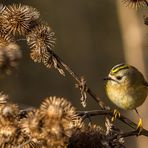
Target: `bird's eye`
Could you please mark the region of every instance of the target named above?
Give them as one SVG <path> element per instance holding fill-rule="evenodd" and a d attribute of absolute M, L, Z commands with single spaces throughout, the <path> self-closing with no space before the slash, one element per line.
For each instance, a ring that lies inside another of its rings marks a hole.
<path fill-rule="evenodd" d="M 122 76 L 117 76 L 116 78 L 117 80 L 121 80 L 122 78 Z"/>

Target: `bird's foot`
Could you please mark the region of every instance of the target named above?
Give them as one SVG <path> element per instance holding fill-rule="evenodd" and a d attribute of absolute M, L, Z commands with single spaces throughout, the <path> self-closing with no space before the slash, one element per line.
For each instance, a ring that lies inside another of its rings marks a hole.
<path fill-rule="evenodd" d="M 141 117 L 138 122 L 137 131 L 138 131 L 138 135 L 140 135 L 140 134 L 143 129 L 143 123 Z"/>
<path fill-rule="evenodd" d="M 113 122 L 118 118 L 120 117 L 120 112 L 116 109 L 114 109 L 113 113 L 113 117 L 111 119 L 112 123 Z"/>

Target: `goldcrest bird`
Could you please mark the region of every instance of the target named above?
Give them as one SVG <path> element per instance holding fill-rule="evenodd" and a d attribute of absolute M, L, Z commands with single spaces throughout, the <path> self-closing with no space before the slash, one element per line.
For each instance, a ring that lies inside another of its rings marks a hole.
<path fill-rule="evenodd" d="M 135 110 L 137 113 L 140 119 L 139 118 L 138 128 L 142 128 L 142 121 L 138 112 L 136 108 L 143 104 L 147 96 L 148 92 L 148 84 L 141 72 L 138 69 L 133 66 L 126 64 L 119 64 L 115 66 L 110 70 L 108 77 L 105 78 L 106 82 L 106 92 L 109 99 L 116 105 L 120 108 L 124 109 L 125 110 Z"/>

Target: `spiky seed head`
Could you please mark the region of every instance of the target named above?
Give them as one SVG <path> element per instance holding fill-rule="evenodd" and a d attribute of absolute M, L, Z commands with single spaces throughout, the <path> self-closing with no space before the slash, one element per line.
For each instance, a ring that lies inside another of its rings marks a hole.
<path fill-rule="evenodd" d="M 130 7 L 135 8 L 146 6 L 148 3 L 148 1 L 146 0 L 122 0 L 122 2 L 126 7 Z"/>
<path fill-rule="evenodd" d="M 8 44 L 8 45 L 0 47 L 0 72 L 2 73 L 6 73 L 6 74 L 10 72 L 17 67 L 18 63 L 22 56 L 21 51 L 18 45 L 12 42 Z"/>
<path fill-rule="evenodd" d="M 45 63 L 43 62 L 51 55 L 47 55 L 50 53 L 47 52 L 47 48 L 43 47 L 42 49 L 31 49 L 31 51 L 30 55 L 31 59 L 35 62 L 41 63 L 41 62 Z"/>
<path fill-rule="evenodd" d="M 13 39 L 11 35 L 6 33 L 7 32 L 0 31 L 0 48 L 4 47 L 2 46 L 7 46 L 11 41 L 12 43 L 14 39 Z M 1 20 L 1 19 L 0 18 L 0 20 Z"/>
<path fill-rule="evenodd" d="M 42 113 L 47 115 L 50 118 L 58 119 L 65 118 L 76 119 L 77 115 L 76 114 L 75 108 L 71 105 L 72 104 L 65 99 L 66 98 L 61 98 L 54 96 L 55 97 L 50 97 L 45 99 L 42 103 L 40 108 Z"/>
<path fill-rule="evenodd" d="M 4 125 L 2 126 L 0 126 L 0 145 L 2 145 L 4 143 L 10 143 L 14 140 L 17 128 L 13 126 L 9 125 L 10 126 L 5 125 L 7 126 Z"/>
<path fill-rule="evenodd" d="M 43 23 L 40 24 L 33 29 L 27 36 L 27 42 L 31 49 L 35 49 L 40 50 L 43 48 L 53 49 L 52 48 L 54 47 L 55 43 L 55 34 L 52 30 L 47 24 Z"/>
<path fill-rule="evenodd" d="M 84 127 L 80 129 L 79 128 L 74 130 L 73 131 L 73 132 L 69 140 L 68 148 L 72 148 L 79 147 L 83 148 L 88 147 L 92 148 L 94 147 L 98 148 L 105 147 L 105 144 L 107 144 L 107 139 L 105 135 L 105 133 L 102 127 L 101 127 L 97 125 L 90 124 L 90 125 Z"/>
<path fill-rule="evenodd" d="M 27 117 L 21 120 L 21 128 L 23 132 L 24 132 L 32 138 L 37 140 L 39 143 L 39 141 L 42 142 L 45 147 L 53 146 L 54 147 L 62 147 L 67 143 L 70 136 L 74 128 L 82 126 L 82 121 L 77 115 L 74 107 L 72 107 L 71 103 L 66 100 L 67 99 L 56 97 L 48 97 L 50 98 L 46 98 L 41 105 L 38 111 L 32 112 L 29 113 Z"/>
<path fill-rule="evenodd" d="M 47 24 L 41 24 L 37 26 L 27 35 L 27 42 L 31 49 L 31 58 L 36 62 L 43 62 L 46 60 L 44 59 L 50 58 L 46 55 L 50 54 L 48 52 L 48 50 L 54 49 L 53 48 L 55 44 L 55 38 L 54 33 L 51 29 Z"/>
<path fill-rule="evenodd" d="M 42 117 L 42 115 L 41 115 L 39 110 L 34 110 L 30 112 L 29 112 L 27 116 L 27 118 L 22 119 L 20 123 L 21 125 L 22 132 L 23 132 L 31 137 L 36 139 L 40 139 L 40 140 L 44 138 L 44 136 L 48 136 L 43 132 L 43 125 L 42 123 L 44 119 Z"/>
<path fill-rule="evenodd" d="M 48 60 L 50 56 L 48 50 L 50 50 L 54 47 L 55 43 L 55 38 L 54 33 L 51 29 L 47 24 L 42 24 L 41 22 L 41 24 L 34 28 L 27 36 L 27 42 L 31 49 L 31 55 L 30 53 L 31 58 L 35 61 L 33 62 L 43 62 Z"/>
<path fill-rule="evenodd" d="M 1 17 L 2 15 L 3 24 L 3 28 L 14 35 L 19 34 L 19 35 L 23 35 L 27 33 L 31 24 L 31 22 L 36 20 L 37 19 L 38 19 L 40 14 L 39 13 L 36 9 L 26 5 L 16 4 L 12 4 L 14 5 L 10 5 L 6 7 L 5 8 L 2 12 L 2 13 Z"/>
<path fill-rule="evenodd" d="M 4 92 L 0 92 L 0 106 L 7 103 L 9 98 L 8 95 L 4 94 L 2 93 Z"/>
<path fill-rule="evenodd" d="M 19 109 L 17 105 L 16 104 L 8 103 L 6 104 L 4 104 L 0 106 L 0 121 L 2 125 L 8 125 L 15 124 L 17 122 L 17 118 L 19 111 Z"/>

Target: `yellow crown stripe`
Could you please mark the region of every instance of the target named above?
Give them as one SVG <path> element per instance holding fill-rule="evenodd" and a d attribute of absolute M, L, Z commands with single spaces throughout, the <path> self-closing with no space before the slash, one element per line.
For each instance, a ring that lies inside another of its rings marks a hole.
<path fill-rule="evenodd" d="M 128 69 L 130 67 L 127 65 L 122 65 L 124 66 L 120 66 L 116 68 L 111 70 L 111 73 L 115 73 L 121 70 L 122 69 Z"/>

